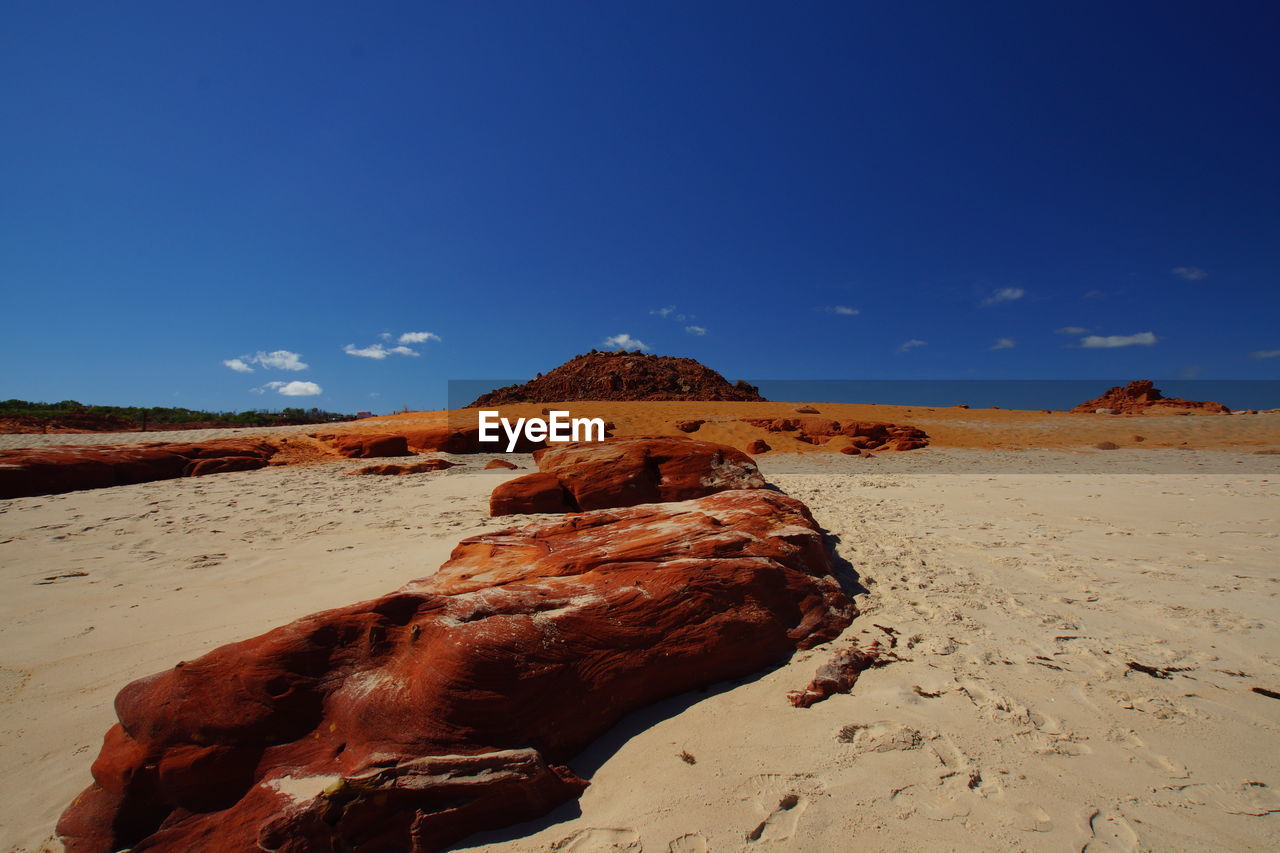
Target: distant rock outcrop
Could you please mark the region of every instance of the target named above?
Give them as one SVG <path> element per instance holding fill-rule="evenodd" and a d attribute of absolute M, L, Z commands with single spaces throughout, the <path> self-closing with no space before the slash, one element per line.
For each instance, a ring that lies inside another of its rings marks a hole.
<path fill-rule="evenodd" d="M 808 416 L 778 418 L 750 418 L 743 421 L 771 432 L 794 433 L 797 440 L 814 445 L 824 445 L 836 436 L 848 436 L 851 445 L 858 448 L 885 451 L 905 451 L 928 446 L 928 436 L 924 431 L 912 426 L 880 422 L 848 422 L 843 424 L 827 418 Z"/>
<path fill-rule="evenodd" d="M 527 383 L 500 388 L 481 396 L 469 407 L 492 406 L 525 402 L 606 401 L 764 401 L 757 388 L 742 381 L 731 383 L 720 374 L 693 359 L 622 352 L 593 352 L 576 357 Z"/>
<path fill-rule="evenodd" d="M 501 483 L 491 494 L 491 514 L 495 516 L 522 512 L 556 512 L 633 506 L 638 504 L 687 500 L 726 490 L 763 488 L 765 482 L 751 457 L 735 448 L 681 437 L 619 437 L 601 442 L 580 442 L 543 449 L 532 454 L 541 471 Z M 534 504 L 545 509 L 527 509 Z"/>
<path fill-rule="evenodd" d="M 840 634 L 856 613 L 835 578 L 824 538 L 804 504 L 770 490 L 728 491 L 692 501 L 575 514 L 463 540 L 438 572 L 381 598 L 309 616 L 260 636 L 225 646 L 124 687 L 114 703 L 120 722 L 109 731 L 93 769 L 94 781 L 63 814 L 56 831 L 70 853 L 106 853 L 123 849 L 163 851 L 428 851 L 440 849 L 474 832 L 531 819 L 576 796 L 589 784 L 564 764 L 631 710 L 698 687 L 750 674 Z"/>
<path fill-rule="evenodd" d="M 1142 413 L 1151 408 L 1194 409 L 1213 413 L 1230 412 L 1229 408 L 1220 403 L 1212 401 L 1195 401 L 1166 397 L 1156 388 L 1151 380 L 1136 380 L 1125 386 L 1115 386 L 1109 389 L 1100 397 L 1082 403 L 1069 410 L 1074 413 L 1096 413 L 1119 414 Z"/>
<path fill-rule="evenodd" d="M 230 471 L 243 471 L 267 466 L 277 450 L 273 445 L 258 441 L 226 439 L 195 443 L 171 443 L 155 442 L 107 445 L 68 445 L 0 451 L 0 499 L 23 497 L 133 484 L 189 476 L 199 476 Z"/>

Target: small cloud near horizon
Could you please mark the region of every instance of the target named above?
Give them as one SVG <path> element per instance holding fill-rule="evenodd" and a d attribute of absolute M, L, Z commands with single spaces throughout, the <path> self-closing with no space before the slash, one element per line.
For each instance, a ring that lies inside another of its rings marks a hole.
<path fill-rule="evenodd" d="M 695 325 L 685 326 L 685 332 L 692 335 L 699 336 L 706 336 L 707 330 L 703 327 Z"/>
<path fill-rule="evenodd" d="M 1084 348 L 1115 348 L 1139 345 L 1144 346 L 1154 345 L 1159 340 L 1152 332 L 1143 332 L 1130 335 L 1123 335 L 1101 336 L 1093 335 L 1082 338 L 1079 345 Z"/>
<path fill-rule="evenodd" d="M 274 390 L 284 396 L 315 396 L 323 393 L 322 387 L 313 382 L 296 380 L 291 382 L 275 381 L 268 382 L 259 388 L 250 389 L 255 393 L 263 393 L 267 390 Z"/>
<path fill-rule="evenodd" d="M 833 314 L 843 316 L 855 316 L 860 314 L 860 309 L 841 305 L 825 306 L 820 310 Z"/>
<path fill-rule="evenodd" d="M 344 345 L 343 351 L 352 356 L 377 360 L 382 360 L 391 355 L 401 355 L 413 357 L 417 357 L 421 354 L 406 346 L 386 347 L 378 342 L 367 347 L 359 348 L 352 344 Z"/>
<path fill-rule="evenodd" d="M 1084 327 L 1074 326 L 1065 326 L 1055 330 L 1056 334 L 1075 336 L 1079 335 L 1083 335 L 1088 332 L 1088 329 Z"/>
<path fill-rule="evenodd" d="M 1209 274 L 1207 270 L 1197 267 L 1180 266 L 1173 268 L 1170 272 L 1174 275 L 1189 281 L 1197 281 L 1206 278 Z"/>
<path fill-rule="evenodd" d="M 254 372 L 253 363 L 266 368 L 294 371 L 308 370 L 309 365 L 301 361 L 301 356 L 297 353 L 285 350 L 277 350 L 270 352 L 259 351 L 253 355 L 245 355 L 238 358 L 226 359 L 222 363 L 227 367 L 237 372 L 246 373 Z"/>
<path fill-rule="evenodd" d="M 898 352 L 903 353 L 907 352 L 915 348 L 928 345 L 926 341 L 917 339 L 910 339 L 901 344 L 898 349 Z"/>
<path fill-rule="evenodd" d="M 998 338 L 990 348 L 992 350 L 997 350 L 1010 349 L 1015 347 L 1016 343 L 1013 338 Z"/>
<path fill-rule="evenodd" d="M 983 300 L 983 305 L 990 305 L 1019 300 L 1025 295 L 1025 289 L 1018 287 L 1007 287 L 995 291 Z"/>
<path fill-rule="evenodd" d="M 424 331 L 419 332 L 407 332 L 400 335 L 397 342 L 402 345 L 407 344 L 422 343 L 430 341 L 440 342 L 443 339 L 435 333 Z"/>
<path fill-rule="evenodd" d="M 1257 359 L 1268 359 L 1280 357 L 1280 349 L 1275 350 L 1260 350 L 1254 351 L 1251 355 L 1252 358 Z"/>
<path fill-rule="evenodd" d="M 651 349 L 647 344 L 625 333 L 608 337 L 602 342 L 602 346 L 607 350 L 639 350 L 647 352 Z"/>
<path fill-rule="evenodd" d="M 665 319 L 669 319 L 675 322 L 684 323 L 694 319 L 694 315 L 677 312 L 676 306 L 672 305 L 660 309 L 656 309 L 649 312 L 651 316 L 656 316 Z"/>

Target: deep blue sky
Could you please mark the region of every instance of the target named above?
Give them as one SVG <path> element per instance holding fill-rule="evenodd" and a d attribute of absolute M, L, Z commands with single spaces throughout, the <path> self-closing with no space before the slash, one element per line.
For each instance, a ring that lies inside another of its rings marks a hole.
<path fill-rule="evenodd" d="M 380 3 L 374 4 L 13 2 L 0 5 L 0 282 L 4 295 L 0 397 L 236 409 L 300 405 L 342 410 L 443 406 L 448 378 L 526 377 L 623 334 L 659 353 L 694 356 L 733 378 L 1280 378 L 1280 53 L 1274 49 L 1280 10 L 1274 3 Z M 439 336 L 377 360 L 343 351 L 395 346 L 406 331 Z M 318 396 L 282 396 L 282 383 L 314 383 Z"/>

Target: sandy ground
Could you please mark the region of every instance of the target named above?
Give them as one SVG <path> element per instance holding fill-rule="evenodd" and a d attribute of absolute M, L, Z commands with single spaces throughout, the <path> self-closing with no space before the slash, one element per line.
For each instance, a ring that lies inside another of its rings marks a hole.
<path fill-rule="evenodd" d="M 603 850 L 695 851 L 700 850 L 1260 850 L 1280 847 L 1280 702 L 1249 689 L 1280 690 L 1280 457 L 1218 451 L 997 452 L 929 449 L 865 460 L 832 454 L 761 456 L 761 467 L 775 484 L 806 503 L 865 585 L 861 616 L 842 639 L 741 684 L 723 684 L 635 713 L 571 764 L 594 783 L 580 800 L 539 821 L 468 840 L 465 847 L 484 851 Z M 35 851 L 49 845 L 55 817 L 89 780 L 89 766 L 112 719 L 111 699 L 126 682 L 319 609 L 373 597 L 433 571 L 461 537 L 512 523 L 486 517 L 487 493 L 515 472 L 480 471 L 486 457 L 460 457 L 465 467 L 406 477 L 346 477 L 365 460 L 281 468 L 0 502 L 0 851 Z M 800 711 L 784 698 L 849 638 L 884 638 L 881 626 L 897 632 L 902 660 L 865 674 L 852 693 Z M 1120 453 L 1142 463 L 1136 473 L 1113 474 Z M 1132 669 L 1130 663 L 1163 669 L 1163 679 Z"/>

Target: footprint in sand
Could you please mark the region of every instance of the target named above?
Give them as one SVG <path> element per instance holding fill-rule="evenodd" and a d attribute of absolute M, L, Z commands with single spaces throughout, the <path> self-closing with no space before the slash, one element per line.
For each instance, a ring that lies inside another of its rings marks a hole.
<path fill-rule="evenodd" d="M 553 851 L 572 851 L 576 853 L 621 853 L 642 853 L 642 846 L 638 832 L 630 828 L 587 828 L 576 832 L 550 845 Z"/>
<path fill-rule="evenodd" d="M 668 853 L 707 853 L 709 847 L 705 838 L 700 833 L 691 833 L 679 837 L 670 842 L 668 846 Z"/>
<path fill-rule="evenodd" d="M 913 750 L 922 747 L 925 738 L 918 730 L 890 721 L 878 721 L 866 724 L 852 724 L 844 726 L 837 735 L 837 740 L 842 743 L 849 744 L 854 754 Z"/>
<path fill-rule="evenodd" d="M 1081 847 L 1081 853 L 1136 853 L 1139 849 L 1140 838 L 1126 819 L 1118 813 L 1093 809 L 1087 819 L 1087 839 Z"/>
<path fill-rule="evenodd" d="M 801 816 L 808 806 L 810 796 L 814 791 L 812 782 L 801 777 L 776 774 L 764 774 L 748 779 L 746 786 L 757 809 L 766 817 L 747 833 L 747 840 L 751 842 L 772 842 L 789 840 L 794 834 Z"/>
<path fill-rule="evenodd" d="M 0 703 L 12 701 L 27 683 L 30 678 L 30 673 L 24 670 L 6 667 L 0 667 Z"/>
<path fill-rule="evenodd" d="M 1227 814 L 1251 816 L 1263 816 L 1274 813 L 1280 812 L 1280 795 L 1264 783 L 1256 781 L 1243 781 L 1236 783 L 1206 784 L 1189 785 L 1182 789 L 1183 796 L 1192 804 L 1216 807 Z"/>

